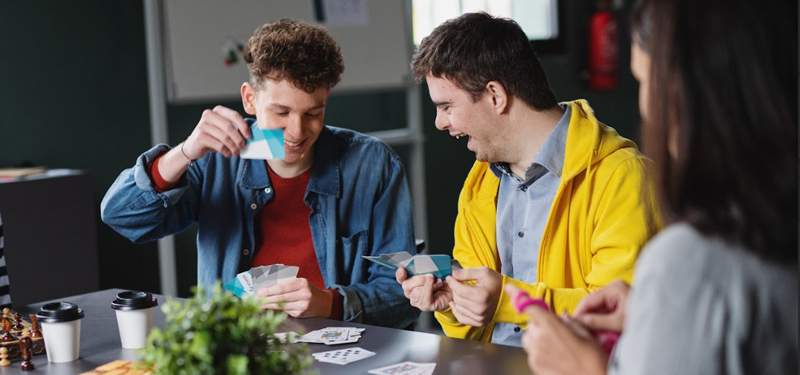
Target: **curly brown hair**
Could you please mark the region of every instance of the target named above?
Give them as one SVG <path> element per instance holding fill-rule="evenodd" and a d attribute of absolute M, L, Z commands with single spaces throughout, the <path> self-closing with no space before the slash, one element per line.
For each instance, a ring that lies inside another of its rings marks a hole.
<path fill-rule="evenodd" d="M 331 89 L 340 81 L 344 66 L 338 43 L 331 37 L 323 27 L 307 23 L 299 20 L 283 19 L 265 24 L 257 28 L 244 47 L 243 56 L 248 66 L 252 86 L 259 87 L 266 79 L 279 80 L 286 79 L 299 88 L 309 93 L 321 88 Z"/>

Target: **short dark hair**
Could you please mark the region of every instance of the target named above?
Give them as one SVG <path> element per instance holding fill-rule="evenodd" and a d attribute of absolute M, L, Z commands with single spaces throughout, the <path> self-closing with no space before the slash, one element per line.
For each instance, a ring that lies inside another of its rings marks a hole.
<path fill-rule="evenodd" d="M 784 0 L 765 0 L 757 2 L 746 0 L 643 0 L 635 9 L 631 23 L 634 43 L 651 55 L 648 122 L 643 126 L 645 152 L 655 160 L 655 178 L 662 210 L 667 222 L 679 220 L 687 221 L 703 233 L 720 237 L 731 243 L 740 244 L 765 259 L 780 262 L 797 261 L 798 199 L 797 33 L 796 10 Z M 669 141 L 677 131 L 677 156 L 670 158 Z"/>
<path fill-rule="evenodd" d="M 494 17 L 483 12 L 466 14 L 447 21 L 435 28 L 432 33 L 422 40 L 412 59 L 411 66 L 412 72 L 417 82 L 422 82 L 428 74 L 438 78 L 444 77 L 470 94 L 473 100 L 477 100 L 483 93 L 488 82 L 497 81 L 511 94 L 520 98 L 529 105 L 538 110 L 548 109 L 558 104 L 542 67 L 527 37 L 518 24 L 512 20 Z"/>
<path fill-rule="evenodd" d="M 340 81 L 344 66 L 338 43 L 331 37 L 323 27 L 296 20 L 283 19 L 258 27 L 245 45 L 243 55 L 249 69 L 252 85 L 257 86 L 263 83 L 265 79 L 281 80 L 286 79 L 307 92 L 312 92 L 319 88 L 332 88 Z"/>

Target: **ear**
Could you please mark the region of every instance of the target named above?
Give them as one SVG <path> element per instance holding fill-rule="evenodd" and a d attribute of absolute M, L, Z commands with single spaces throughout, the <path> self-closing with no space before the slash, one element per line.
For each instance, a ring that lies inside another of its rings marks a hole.
<path fill-rule="evenodd" d="M 491 100 L 491 105 L 495 110 L 497 114 L 501 114 L 505 112 L 508 108 L 509 99 L 508 94 L 506 90 L 503 85 L 496 81 L 491 81 L 486 84 L 485 90 L 488 95 L 488 100 Z"/>
<path fill-rule="evenodd" d="M 256 115 L 255 96 L 255 90 L 249 82 L 244 82 L 241 87 L 241 94 L 242 102 L 245 112 L 250 115 Z"/>

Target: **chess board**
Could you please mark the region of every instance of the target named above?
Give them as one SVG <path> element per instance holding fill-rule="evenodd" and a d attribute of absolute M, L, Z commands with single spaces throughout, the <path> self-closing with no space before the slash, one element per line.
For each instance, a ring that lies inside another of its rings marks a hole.
<path fill-rule="evenodd" d="M 20 354 L 19 340 L 22 336 L 23 331 L 27 329 L 30 333 L 33 329 L 31 322 L 25 319 L 20 316 L 19 322 L 14 321 L 14 315 L 16 312 L 12 310 L 4 311 L 2 317 L 8 317 L 11 323 L 11 327 L 7 341 L 0 341 L 0 345 L 0 346 L 8 349 L 8 360 L 20 359 Z M 32 346 L 31 351 L 33 355 L 39 355 L 46 354 L 45 342 L 40 332 L 39 337 L 32 337 Z M 5 334 L 0 324 L 0 340 Z"/>

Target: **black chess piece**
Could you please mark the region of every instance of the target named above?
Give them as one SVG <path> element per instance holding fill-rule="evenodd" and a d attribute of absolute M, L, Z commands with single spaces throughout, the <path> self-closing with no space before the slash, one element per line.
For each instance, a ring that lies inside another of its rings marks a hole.
<path fill-rule="evenodd" d="M 35 370 L 35 365 L 31 362 L 32 356 L 31 348 L 32 344 L 30 337 L 21 337 L 19 340 L 19 344 L 22 361 L 20 367 L 22 371 L 28 371 Z"/>
<path fill-rule="evenodd" d="M 32 339 L 43 338 L 43 336 L 39 328 L 37 321 L 36 315 L 34 314 L 30 314 L 31 328 L 30 336 Z"/>
<path fill-rule="evenodd" d="M 20 314 L 15 312 L 13 316 L 14 318 L 14 323 L 11 327 L 12 331 L 21 331 L 25 328 L 23 324 L 22 323 L 21 315 Z"/>
<path fill-rule="evenodd" d="M 11 331 L 11 327 L 10 322 L 6 317 L 2 317 L 2 328 L 4 333 L 3 334 L 1 338 L 0 336 L 0 342 L 7 342 L 14 341 L 17 339 L 9 332 Z"/>

